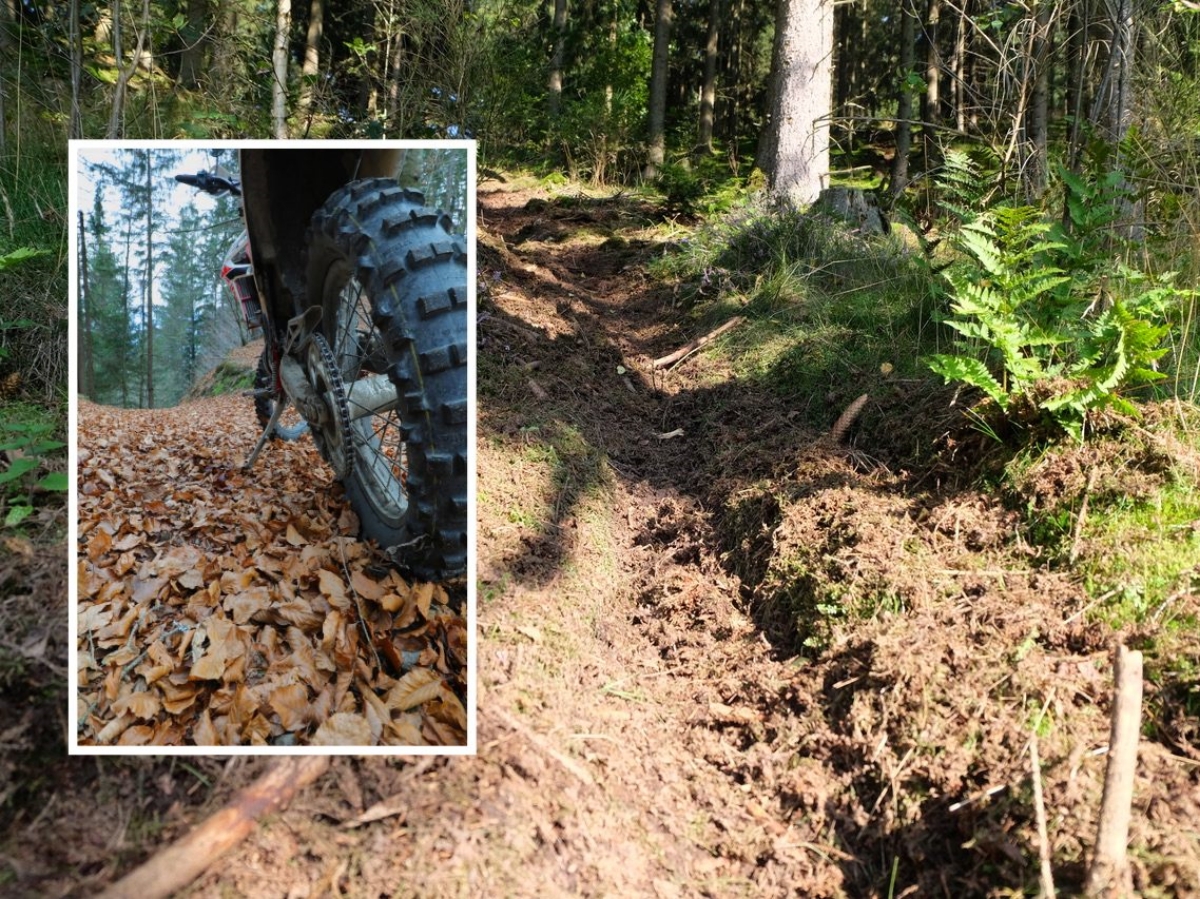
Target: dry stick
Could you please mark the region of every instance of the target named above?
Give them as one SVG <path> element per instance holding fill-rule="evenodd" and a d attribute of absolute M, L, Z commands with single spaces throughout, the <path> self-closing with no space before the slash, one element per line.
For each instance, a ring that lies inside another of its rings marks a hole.
<path fill-rule="evenodd" d="M 1116 695 L 1111 717 L 1110 744 L 1094 858 L 1088 873 L 1085 893 L 1091 897 L 1112 897 L 1132 895 L 1132 878 L 1127 856 L 1127 849 L 1140 726 L 1143 660 L 1141 652 L 1129 650 L 1118 642 L 1114 654 L 1114 675 Z"/>
<path fill-rule="evenodd" d="M 1097 471 L 1097 467 L 1092 467 L 1089 472 L 1082 499 L 1080 509 L 1073 528 L 1072 543 L 1069 555 L 1069 563 L 1074 565 L 1079 553 L 1081 537 L 1088 509 L 1089 496 L 1094 488 Z"/>
<path fill-rule="evenodd" d="M 1036 820 L 1039 844 L 1041 895 L 1047 899 L 1055 899 L 1056 894 L 1053 881 L 1046 811 L 1043 796 L 1037 734 L 1033 732 L 1030 742 L 1030 758 Z"/>
<path fill-rule="evenodd" d="M 171 846 L 163 850 L 100 894 L 100 899 L 164 899 L 189 884 L 225 853 L 248 835 L 262 816 L 282 810 L 300 789 L 315 781 L 329 768 L 329 756 L 296 756 L 279 759 L 255 782 L 238 793 L 232 802 Z"/>
<path fill-rule="evenodd" d="M 692 341 L 669 355 L 657 359 L 652 362 L 652 369 L 658 369 L 669 366 L 691 354 L 716 338 L 744 322 L 745 316 L 736 316 L 720 326 L 706 334 Z"/>

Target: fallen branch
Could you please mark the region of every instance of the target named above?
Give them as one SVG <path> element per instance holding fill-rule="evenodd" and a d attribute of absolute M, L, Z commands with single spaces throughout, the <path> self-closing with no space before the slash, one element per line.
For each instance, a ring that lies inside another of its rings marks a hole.
<path fill-rule="evenodd" d="M 657 359 L 652 362 L 652 369 L 660 369 L 671 365 L 683 359 L 698 350 L 717 337 L 731 330 L 745 321 L 745 316 L 736 316 L 720 326 L 706 334 L 692 341 L 669 355 Z"/>
<path fill-rule="evenodd" d="M 164 899 L 191 883 L 222 855 L 250 834 L 259 818 L 282 810 L 299 790 L 315 781 L 329 768 L 329 756 L 293 756 L 279 759 L 255 782 L 238 793 L 232 802 L 175 843 L 163 850 L 100 894 L 100 899 Z"/>
<path fill-rule="evenodd" d="M 1079 512 L 1074 523 L 1071 548 L 1069 554 L 1069 564 L 1075 564 L 1079 554 L 1083 529 L 1088 511 L 1089 497 L 1094 488 L 1097 474 L 1097 467 L 1092 467 L 1089 472 L 1083 493 Z"/>
<path fill-rule="evenodd" d="M 1095 851 L 1086 882 L 1086 895 L 1090 897 L 1116 897 L 1132 895 L 1132 878 L 1127 856 L 1127 849 L 1140 726 L 1143 662 L 1141 652 L 1128 650 L 1123 644 L 1117 644 L 1114 654 L 1115 699 L 1111 716 L 1110 744 Z"/>
<path fill-rule="evenodd" d="M 1048 833 L 1047 818 L 1042 788 L 1042 779 L 1036 730 L 1032 735 L 1029 746 L 1036 822 L 1038 836 L 1041 896 L 1045 899 L 1055 899 L 1056 894 L 1053 879 L 1051 860 L 1052 856 Z"/>

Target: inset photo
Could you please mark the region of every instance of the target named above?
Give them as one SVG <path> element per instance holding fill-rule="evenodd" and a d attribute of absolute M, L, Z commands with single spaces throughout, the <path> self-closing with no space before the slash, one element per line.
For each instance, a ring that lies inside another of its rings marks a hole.
<path fill-rule="evenodd" d="M 474 488 L 474 145 L 470 142 L 71 142 L 73 523 L 71 753 L 472 753 L 475 747 Z"/>

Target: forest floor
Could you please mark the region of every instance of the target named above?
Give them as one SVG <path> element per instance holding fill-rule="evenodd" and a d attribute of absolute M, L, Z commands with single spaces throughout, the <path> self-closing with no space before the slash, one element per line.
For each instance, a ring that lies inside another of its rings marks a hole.
<path fill-rule="evenodd" d="M 1050 568 L 1017 535 L 1014 513 L 936 460 L 915 468 L 900 448 L 944 438 L 944 412 L 899 388 L 870 411 L 848 447 L 811 428 L 791 404 L 736 376 L 719 354 L 700 353 L 663 375 L 648 364 L 703 331 L 677 306 L 671 286 L 649 278 L 645 265 L 665 248 L 660 215 L 637 199 L 548 198 L 545 190 L 481 187 L 478 473 L 479 754 L 453 759 L 346 758 L 195 883 L 188 896 L 879 896 L 1013 896 L 1037 891 L 1039 849 L 1049 851 L 1060 889 L 1078 891 L 1094 836 L 1108 739 L 1112 643 L 1146 641 L 1145 628 L 1105 624 L 1066 571 Z M 1 857 L 18 893 L 88 894 L 189 828 L 265 767 L 264 759 L 72 760 L 48 766 L 11 823 Z M 1151 685 L 1136 785 L 1131 858 L 1138 890 L 1145 895 L 1200 896 L 1200 740 L 1196 709 Z M 1082 467 L 1066 452 L 1029 475 L 1028 489 L 1046 498 L 1068 491 Z M 1029 749 L 1036 738 L 1049 828 L 1045 847 L 1037 837 Z M 1144 482 L 1166 463 L 1150 449 L 1138 464 L 1112 463 Z M 1191 588 L 1176 596 L 1170 614 L 1195 616 L 1200 600 Z M 829 410 L 830 423 L 857 391 L 843 383 Z M 382 801 L 392 813 L 362 826 L 355 819 Z M 839 606 L 839 596 L 874 596 L 874 608 Z M 1178 647 L 1197 658 L 1194 634 Z"/>

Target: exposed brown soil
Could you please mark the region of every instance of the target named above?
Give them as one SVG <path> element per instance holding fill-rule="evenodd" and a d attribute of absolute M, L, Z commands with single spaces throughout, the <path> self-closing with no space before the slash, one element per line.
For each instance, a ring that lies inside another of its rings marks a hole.
<path fill-rule="evenodd" d="M 1093 621 L 1084 591 L 1024 543 L 1014 515 L 997 498 L 966 488 L 956 470 L 975 461 L 971 438 L 928 427 L 933 411 L 874 403 L 849 449 L 809 430 L 791 408 L 702 353 L 663 376 L 647 365 L 701 331 L 643 268 L 662 245 L 650 228 L 655 211 L 630 200 L 550 200 L 537 190 L 483 190 L 481 200 L 478 462 L 479 754 L 451 760 L 336 759 L 331 773 L 198 882 L 188 896 L 306 896 L 1010 896 L 1036 892 L 1039 866 L 1028 743 L 1037 733 L 1054 871 L 1060 891 L 1078 891 L 1094 836 L 1108 734 L 1112 630 Z M 224 799 L 264 763 L 203 761 L 188 767 L 149 761 L 60 766 L 41 795 L 55 798 L 45 816 L 19 816 L 4 852 L 23 892 L 90 893 Z M 1200 741 L 1185 679 L 1164 696 L 1148 683 L 1148 723 L 1140 751 L 1131 846 L 1137 887 L 1145 895 L 1200 896 Z M 1051 503 L 1078 495 L 1077 462 L 1063 455 L 1022 489 Z M 941 437 L 941 460 L 921 467 L 901 454 L 916 441 L 932 454 Z M 392 800 L 388 817 L 362 826 L 343 826 L 381 800 Z M 1196 616 L 1200 598 L 1183 589 L 1173 611 Z M 1194 640 L 1181 650 L 1200 663 Z M 1147 633 L 1120 634 L 1137 646 Z"/>

